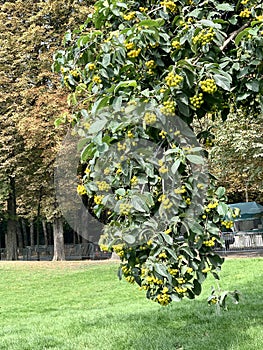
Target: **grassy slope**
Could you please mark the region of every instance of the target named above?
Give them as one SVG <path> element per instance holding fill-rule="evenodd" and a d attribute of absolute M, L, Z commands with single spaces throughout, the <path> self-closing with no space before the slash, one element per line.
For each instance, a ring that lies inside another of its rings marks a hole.
<path fill-rule="evenodd" d="M 165 308 L 145 299 L 143 292 L 123 281 L 119 282 L 116 276 L 117 264 L 75 263 L 40 263 L 36 262 L 24 263 L 0 262 L 0 349 L 13 350 L 49 349 L 125 350 L 131 349 L 156 350 L 181 349 L 188 350 L 217 350 L 259 350 L 263 349 L 263 310 L 262 306 L 263 268 L 263 259 L 230 259 L 223 265 L 221 288 L 231 290 L 238 288 L 243 295 L 240 305 L 229 305 L 229 310 L 217 315 L 214 308 L 207 306 L 205 299 L 214 280 L 210 279 L 205 283 L 202 295 L 195 301 L 186 300 Z"/>

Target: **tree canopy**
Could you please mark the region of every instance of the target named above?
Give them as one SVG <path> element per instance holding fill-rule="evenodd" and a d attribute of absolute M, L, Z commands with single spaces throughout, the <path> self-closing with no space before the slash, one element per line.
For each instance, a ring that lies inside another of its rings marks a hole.
<path fill-rule="evenodd" d="M 146 292 L 147 297 L 164 305 L 184 297 L 194 298 L 201 290 L 201 284 L 210 270 L 217 278 L 217 272 L 223 260 L 214 252 L 215 243 L 220 244 L 219 229 L 223 222 L 229 229 L 232 224 L 232 215 L 225 203 L 225 190 L 221 188 L 215 189 L 212 182 L 205 179 L 206 174 L 201 149 L 195 143 L 191 131 L 195 122 L 209 116 L 213 122 L 218 117 L 225 121 L 230 112 L 242 110 L 243 116 L 256 118 L 262 111 L 262 69 L 263 45 L 262 32 L 263 18 L 261 1 L 231 1 L 227 3 L 220 1 L 132 1 L 122 2 L 101 0 L 96 3 L 94 12 L 80 29 L 67 33 L 65 37 L 66 49 L 57 52 L 53 68 L 62 74 L 63 83 L 71 92 L 68 98 L 73 110 L 73 123 L 77 123 L 79 135 L 83 138 L 78 146 L 82 151 L 83 172 L 78 191 L 93 214 L 106 224 L 101 247 L 117 252 L 123 261 L 121 270 L 128 281 L 138 283 Z M 224 305 L 226 293 L 222 298 L 212 295 L 209 302 Z M 202 128 L 197 136 L 202 141 L 207 142 L 209 131 Z M 194 205 L 199 209 L 191 211 Z"/>

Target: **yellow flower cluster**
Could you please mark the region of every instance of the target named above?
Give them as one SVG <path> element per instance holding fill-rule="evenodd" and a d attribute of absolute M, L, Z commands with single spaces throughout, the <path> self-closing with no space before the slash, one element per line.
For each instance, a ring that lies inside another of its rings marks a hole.
<path fill-rule="evenodd" d="M 202 272 L 205 273 L 209 273 L 207 272 L 211 271 L 211 267 L 207 267 L 203 269 Z"/>
<path fill-rule="evenodd" d="M 191 204 L 191 199 L 190 198 L 186 198 L 185 201 L 186 204 L 189 205 Z"/>
<path fill-rule="evenodd" d="M 159 137 L 160 136 L 163 138 L 161 139 L 165 139 L 167 132 L 163 130 L 162 129 L 159 133 Z M 160 163 L 159 162 L 159 164 L 160 164 Z"/>
<path fill-rule="evenodd" d="M 104 244 L 100 244 L 100 249 L 103 251 L 108 251 L 108 246 Z"/>
<path fill-rule="evenodd" d="M 139 11 L 143 12 L 147 12 L 145 11 L 149 10 L 145 7 L 139 7 Z"/>
<path fill-rule="evenodd" d="M 244 9 L 244 10 L 240 12 L 239 16 L 243 18 L 249 18 L 251 14 L 251 11 L 248 9 Z"/>
<path fill-rule="evenodd" d="M 136 281 L 135 280 L 133 276 L 128 276 L 124 278 L 126 279 L 126 281 L 132 284 Z"/>
<path fill-rule="evenodd" d="M 194 96 L 190 98 L 190 102 L 192 106 L 196 108 L 200 108 L 201 106 L 204 102 L 203 97 L 203 93 L 199 93 L 199 94 Z"/>
<path fill-rule="evenodd" d="M 123 251 L 124 245 L 122 244 L 116 244 L 118 245 L 113 245 L 112 247 L 116 254 L 121 258 L 125 257 L 124 256 L 124 249 Z"/>
<path fill-rule="evenodd" d="M 100 77 L 98 76 L 94 76 L 92 80 L 94 82 L 98 84 L 100 84 L 102 81 Z"/>
<path fill-rule="evenodd" d="M 175 279 L 178 280 L 176 281 L 180 284 L 182 284 L 186 282 L 184 278 L 180 277 Z"/>
<path fill-rule="evenodd" d="M 163 165 L 159 168 L 159 172 L 162 174 L 167 173 L 168 172 L 168 168 Z"/>
<path fill-rule="evenodd" d="M 256 20 L 262 22 L 263 20 L 263 15 L 258 15 L 260 16 L 256 16 Z M 262 35 L 262 32 L 261 33 Z"/>
<path fill-rule="evenodd" d="M 120 203 L 120 214 L 123 215 L 129 215 L 132 207 L 130 204 L 126 203 Z"/>
<path fill-rule="evenodd" d="M 215 35 L 214 31 L 212 27 L 210 27 L 209 30 L 203 29 L 194 37 L 193 38 L 193 44 L 197 44 L 199 43 L 204 46 L 212 41 Z"/>
<path fill-rule="evenodd" d="M 138 183 L 138 178 L 135 176 L 133 176 L 130 181 L 131 185 L 132 186 L 136 186 Z"/>
<path fill-rule="evenodd" d="M 97 181 L 96 183 L 98 187 L 99 191 L 107 191 L 105 192 L 109 191 L 110 187 L 110 185 L 105 181 Z"/>
<path fill-rule="evenodd" d="M 132 11 L 134 12 L 131 12 L 123 16 L 124 20 L 130 21 L 130 20 L 134 19 L 136 12 Z"/>
<path fill-rule="evenodd" d="M 154 124 L 156 122 L 157 118 L 155 114 L 151 112 L 146 112 L 144 116 L 144 119 L 145 123 L 151 125 L 149 124 Z"/>
<path fill-rule="evenodd" d="M 228 229 L 232 227 L 233 227 L 233 221 L 221 221 L 221 224 L 227 228 Z"/>
<path fill-rule="evenodd" d="M 90 174 L 91 171 L 89 167 L 86 167 L 85 172 L 85 174 Z"/>
<path fill-rule="evenodd" d="M 210 301 L 211 304 L 217 304 L 218 300 L 216 297 L 213 297 Z"/>
<path fill-rule="evenodd" d="M 215 239 L 216 241 L 215 237 L 212 237 L 212 239 L 203 241 L 203 244 L 208 247 L 212 247 L 215 246 Z"/>
<path fill-rule="evenodd" d="M 70 70 L 69 73 L 75 78 L 79 78 L 79 73 L 75 70 Z"/>
<path fill-rule="evenodd" d="M 167 229 L 163 232 L 166 234 L 170 234 L 172 231 L 172 229 L 170 228 Z"/>
<path fill-rule="evenodd" d="M 96 195 L 95 194 L 94 199 L 95 204 L 100 205 L 101 204 L 104 197 L 104 195 Z"/>
<path fill-rule="evenodd" d="M 145 63 L 145 64 L 148 69 L 152 69 L 156 67 L 155 61 L 154 60 L 150 60 Z"/>
<path fill-rule="evenodd" d="M 134 43 L 130 42 L 131 43 L 125 43 L 125 45 L 126 49 L 130 50 L 134 48 Z"/>
<path fill-rule="evenodd" d="M 177 194 L 181 194 L 186 193 L 186 188 L 183 184 L 181 187 L 181 188 L 174 189 L 174 193 Z"/>
<path fill-rule="evenodd" d="M 173 1 L 162 1 L 161 0 L 160 5 L 163 6 L 168 9 L 173 13 L 175 13 L 177 10 L 177 6 L 175 2 Z"/>
<path fill-rule="evenodd" d="M 94 70 L 96 67 L 94 63 L 88 63 L 88 65 L 87 66 L 89 70 Z"/>
<path fill-rule="evenodd" d="M 83 195 L 87 193 L 87 191 L 84 185 L 78 185 L 77 188 L 77 192 L 79 195 Z"/>
<path fill-rule="evenodd" d="M 173 205 L 169 198 L 166 198 L 168 197 L 164 194 L 163 194 L 159 197 L 158 201 L 162 203 L 165 210 L 166 209 L 170 209 L 172 206 Z"/>
<path fill-rule="evenodd" d="M 173 40 L 171 44 L 172 46 L 172 47 L 176 49 L 180 49 L 181 47 L 181 45 L 179 41 L 174 40 L 174 42 Z"/>
<path fill-rule="evenodd" d="M 163 107 L 160 108 L 161 113 L 164 113 L 162 114 L 169 116 L 167 115 L 171 115 L 175 113 L 175 102 L 170 100 L 163 102 Z"/>
<path fill-rule="evenodd" d="M 126 144 L 124 141 L 123 143 L 119 142 L 118 143 L 117 145 L 118 151 L 122 151 L 126 150 Z"/>
<path fill-rule="evenodd" d="M 211 94 L 212 94 L 217 91 L 217 87 L 215 83 L 214 79 L 207 79 L 205 80 L 200 82 L 200 86 L 203 91 L 208 93 Z"/>
<path fill-rule="evenodd" d="M 251 0 L 242 0 L 241 3 L 241 4 L 245 5 Z"/>
<path fill-rule="evenodd" d="M 215 209 L 218 205 L 218 201 L 214 201 L 216 202 L 212 202 L 208 203 L 205 209 L 206 212 L 209 213 L 211 209 Z"/>
<path fill-rule="evenodd" d="M 122 170 L 120 162 L 119 164 L 118 162 L 117 167 L 116 173 L 117 175 L 122 173 Z"/>
<path fill-rule="evenodd" d="M 187 292 L 187 288 L 180 287 L 176 287 L 174 288 L 175 290 L 178 294 L 182 294 Z"/>
<path fill-rule="evenodd" d="M 193 272 L 193 268 L 190 267 L 185 271 L 190 274 L 191 273 Z"/>
<path fill-rule="evenodd" d="M 166 253 L 164 252 L 162 252 L 157 256 L 161 259 L 166 259 L 167 257 Z"/>
<path fill-rule="evenodd" d="M 134 58 L 138 57 L 141 51 L 141 48 L 137 48 L 139 49 L 134 49 L 128 52 L 128 57 L 133 58 Z"/>
<path fill-rule="evenodd" d="M 161 294 L 157 294 L 159 295 L 156 297 L 157 302 L 163 306 L 165 306 L 169 304 L 170 302 L 170 296 L 167 294 L 168 288 L 166 287 L 165 286 Z"/>
<path fill-rule="evenodd" d="M 178 273 L 178 269 L 168 268 L 168 272 L 173 276 L 174 276 Z"/>
<path fill-rule="evenodd" d="M 109 175 L 111 171 L 110 168 L 108 168 L 108 167 L 104 169 L 104 175 Z"/>
<path fill-rule="evenodd" d="M 133 138 L 134 136 L 132 132 L 133 131 L 128 130 L 127 134 L 128 138 Z"/>
<path fill-rule="evenodd" d="M 171 87 L 175 87 L 179 86 L 179 84 L 183 81 L 183 77 L 177 74 L 174 74 L 174 72 L 169 72 L 165 79 L 166 83 L 167 86 Z"/>

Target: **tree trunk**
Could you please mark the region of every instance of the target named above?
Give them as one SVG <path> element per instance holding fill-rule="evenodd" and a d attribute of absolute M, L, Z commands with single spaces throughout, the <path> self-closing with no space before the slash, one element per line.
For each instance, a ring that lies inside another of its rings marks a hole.
<path fill-rule="evenodd" d="M 44 237 L 44 243 L 47 247 L 48 245 L 48 237 L 47 228 L 46 221 L 44 220 L 42 220 L 42 225 Z"/>
<path fill-rule="evenodd" d="M 53 261 L 60 261 L 65 260 L 64 240 L 63 233 L 63 221 L 61 217 L 59 218 L 55 218 L 53 223 L 53 227 L 54 245 L 54 252 Z"/>
<path fill-rule="evenodd" d="M 7 212 L 8 216 L 7 227 L 6 242 L 7 260 L 17 260 L 17 232 L 16 211 L 16 204 L 15 183 L 15 179 L 12 177 L 10 177 L 10 187 L 9 196 L 7 200 Z"/>
<path fill-rule="evenodd" d="M 34 247 L 33 246 L 35 245 L 34 234 L 34 223 L 33 218 L 30 222 L 30 246 Z"/>
<path fill-rule="evenodd" d="M 27 226 L 25 220 L 23 219 L 22 218 L 21 223 L 22 229 L 23 239 L 25 247 L 29 245 L 28 242 L 27 230 Z"/>
<path fill-rule="evenodd" d="M 18 247 L 21 249 L 23 249 L 24 244 L 23 241 L 23 236 L 21 226 L 20 221 L 17 221 L 17 231 Z"/>

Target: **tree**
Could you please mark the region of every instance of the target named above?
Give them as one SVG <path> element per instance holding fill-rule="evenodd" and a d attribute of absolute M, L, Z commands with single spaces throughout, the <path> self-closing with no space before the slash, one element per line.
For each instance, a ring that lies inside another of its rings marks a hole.
<path fill-rule="evenodd" d="M 229 195 L 233 201 L 257 201 L 262 202 L 262 170 L 263 172 L 262 151 L 263 147 L 262 140 L 263 131 L 262 126 L 262 114 L 256 118 L 253 116 L 244 116 L 240 110 L 240 113 L 229 115 L 225 122 L 218 121 L 212 126 L 214 137 L 213 141 L 214 145 L 210 151 L 210 158 L 211 168 L 216 175 L 220 184 L 225 186 Z"/>
<path fill-rule="evenodd" d="M 201 292 L 201 285 L 209 271 L 218 279 L 217 272 L 223 261 L 214 251 L 215 241 L 220 245 L 219 230 L 222 218 L 229 216 L 231 226 L 231 215 L 225 202 L 225 190 L 221 188 L 215 189 L 212 182 L 207 186 L 202 153 L 191 134 L 192 120 L 199 120 L 211 112 L 213 121 L 217 115 L 226 120 L 230 110 L 243 110 L 244 114 L 256 116 L 262 112 L 262 34 L 262 10 L 260 1 L 245 1 L 224 3 L 220 1 L 155 1 L 121 2 L 100 0 L 96 4 L 94 13 L 80 30 L 66 34 L 66 49 L 57 53 L 54 68 L 62 73 L 63 83 L 72 91 L 68 99 L 72 104 L 75 122 L 79 122 L 79 133 L 85 138 L 80 143 L 83 149 L 81 158 L 84 170 L 78 191 L 89 208 L 90 212 L 106 224 L 101 246 L 118 253 L 122 260 L 121 271 L 129 282 L 135 282 L 146 291 L 147 297 L 163 305 L 186 297 L 193 298 Z M 220 297 L 213 294 L 208 301 L 224 306 L 226 293 Z M 205 140 L 207 130 L 202 130 L 198 137 Z M 151 153 L 149 143 L 157 145 Z M 132 149 L 139 145 L 139 151 Z"/>
<path fill-rule="evenodd" d="M 82 22 L 91 9 L 82 1 L 48 1 L 26 1 L 17 0 L 15 1 L 1 1 L 0 26 L 1 30 L 0 61 L 0 84 L 1 88 L 0 97 L 1 148 L 0 152 L 1 168 L 0 173 L 2 203 L 11 198 L 16 203 L 12 207 L 13 212 L 9 214 L 9 220 L 18 220 L 13 208 L 17 208 L 17 214 L 32 220 L 39 214 L 43 216 L 47 208 L 43 205 L 55 204 L 53 185 L 53 172 L 52 168 L 58 145 L 64 130 L 59 131 L 54 129 L 54 121 L 60 113 L 66 111 L 65 102 L 66 96 L 62 89 L 57 88 L 57 78 L 51 71 L 52 53 L 60 47 L 63 33 L 73 25 Z M 7 245 L 8 251 L 16 251 L 16 235 L 13 231 L 16 224 L 8 225 L 12 232 L 8 234 Z M 11 241 L 13 245 L 12 249 L 8 249 Z M 15 259 L 16 255 L 8 258 Z"/>

